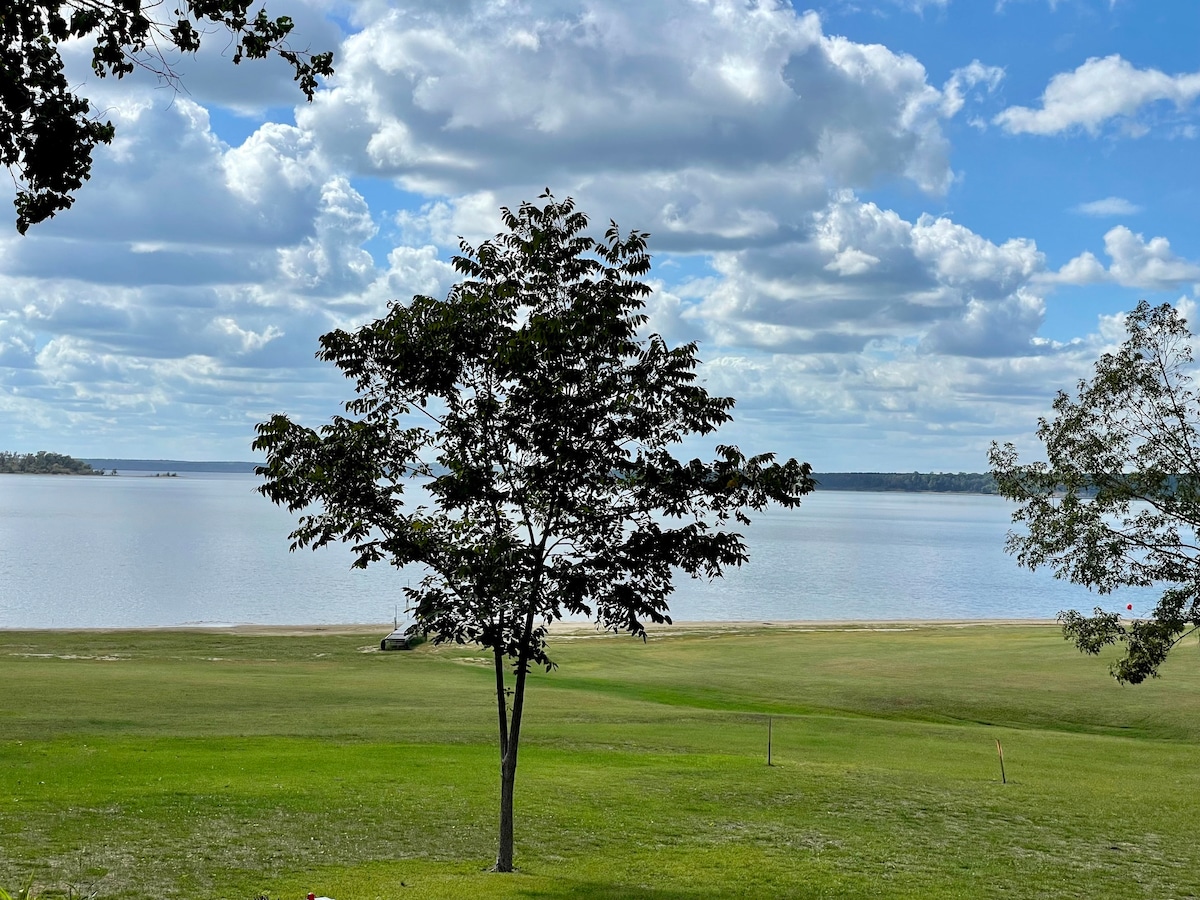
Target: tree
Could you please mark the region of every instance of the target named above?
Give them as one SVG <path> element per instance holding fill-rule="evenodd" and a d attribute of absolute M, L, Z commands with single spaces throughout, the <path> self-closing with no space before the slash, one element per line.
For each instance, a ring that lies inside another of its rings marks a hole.
<path fill-rule="evenodd" d="M 103 471 L 94 470 L 88 463 L 63 454 L 41 451 L 36 453 L 20 454 L 12 452 L 0 451 L 0 473 L 7 474 L 102 475 Z"/>
<path fill-rule="evenodd" d="M 674 569 L 695 577 L 715 577 L 748 559 L 742 537 L 724 527 L 773 501 L 792 508 L 814 487 L 807 463 L 775 463 L 773 453 L 746 458 L 735 446 L 718 446 L 713 462 L 678 462 L 670 449 L 688 435 L 706 435 L 730 419 L 731 398 L 710 396 L 696 380 L 696 344 L 670 348 L 658 334 L 639 339 L 650 262 L 643 232 L 622 236 L 613 222 L 600 242 L 586 236 L 587 216 L 545 192 L 542 206 L 524 203 L 516 213 L 502 209 L 506 231 L 474 248 L 463 241 L 453 266 L 464 277 L 442 301 L 420 295 L 353 333 L 337 330 L 321 337 L 318 358 L 335 364 L 355 385 L 357 395 L 332 422 L 314 431 L 279 415 L 260 425 L 254 447 L 266 453 L 261 493 L 301 515 L 291 549 L 352 541 L 356 565 L 421 563 L 428 573 L 417 587 L 405 589 L 416 619 L 409 632 L 430 636 L 435 643 L 476 643 L 490 652 L 494 666 L 501 776 L 498 872 L 513 869 L 513 796 L 528 674 L 533 666 L 554 667 L 547 651 L 547 625 L 565 615 L 588 616 L 605 629 L 645 637 L 646 622 L 667 624 Z M 410 500 L 404 488 L 416 481 L 423 495 Z"/>
<path fill-rule="evenodd" d="M 168 17 L 157 1 L 144 6 L 141 0 L 6 0 L 0 17 L 0 163 L 7 167 L 16 185 L 17 228 L 20 233 L 74 204 L 74 194 L 90 176 L 95 145 L 112 141 L 115 126 L 92 115 L 88 101 L 69 86 L 59 48 L 61 42 L 81 38 L 92 45 L 92 69 L 98 77 L 122 77 L 138 67 L 148 69 L 175 86 L 179 83 L 165 52 L 195 53 L 207 26 L 214 25 L 229 31 L 234 43 L 233 63 L 276 55 L 292 66 L 300 88 L 311 101 L 317 85 L 316 77 L 332 75 L 332 54 L 297 52 L 286 43 L 294 24 L 288 16 L 271 19 L 263 8 L 250 18 L 251 0 L 179 0 Z"/>
<path fill-rule="evenodd" d="M 1001 494 L 1023 504 L 1012 516 L 1026 531 L 1008 534 L 1007 548 L 1026 567 L 1050 566 L 1056 575 L 1106 594 L 1121 586 L 1166 586 L 1150 617 L 1128 619 L 1098 607 L 1090 617 L 1073 610 L 1059 613 L 1065 636 L 1091 655 L 1111 644 L 1123 644 L 1122 655 L 1110 668 L 1120 682 L 1138 683 L 1156 675 L 1173 646 L 1200 626 L 1200 399 L 1192 385 L 1190 333 L 1185 320 L 1169 304 L 1153 308 L 1143 301 L 1126 319 L 1128 338 L 1118 351 L 1100 356 L 1092 380 L 1079 382 L 1077 398 L 1060 391 L 1054 402 L 1055 419 L 1040 419 L 1037 433 L 1049 462 L 1021 465 L 1013 444 L 991 445 L 989 460 Z"/>

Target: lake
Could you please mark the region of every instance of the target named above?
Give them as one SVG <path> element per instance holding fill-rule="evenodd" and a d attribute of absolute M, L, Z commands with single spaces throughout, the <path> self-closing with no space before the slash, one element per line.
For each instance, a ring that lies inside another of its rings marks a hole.
<path fill-rule="evenodd" d="M 403 585 L 420 579 L 419 569 L 398 571 L 388 565 L 353 571 L 349 552 L 341 547 L 289 553 L 287 537 L 295 518 L 253 491 L 259 481 L 252 475 L 189 473 L 175 478 L 0 475 L 0 628 L 150 627 L 179 625 L 389 623 L 397 607 L 403 620 Z M 670 607 L 675 620 L 847 620 L 1051 618 L 1061 609 L 1135 604 L 1135 612 L 1149 612 L 1156 592 L 1132 589 L 1101 598 L 1080 587 L 1019 568 L 1002 550 L 1012 506 L 1000 497 L 976 495 L 828 492 L 807 497 L 799 509 L 760 514 L 745 531 L 751 562 L 712 583 L 680 578 Z"/>

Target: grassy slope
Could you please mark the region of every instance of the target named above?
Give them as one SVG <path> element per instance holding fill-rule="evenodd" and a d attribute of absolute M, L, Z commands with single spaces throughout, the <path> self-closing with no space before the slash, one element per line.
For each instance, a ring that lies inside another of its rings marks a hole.
<path fill-rule="evenodd" d="M 103 897 L 301 897 L 309 888 L 341 900 L 420 897 L 643 898 L 772 897 L 1183 897 L 1200 895 L 1198 832 L 1200 669 L 1196 647 L 1185 647 L 1156 683 L 1124 689 L 1107 678 L 1103 662 L 1075 655 L 1052 628 L 991 626 L 908 630 L 668 632 L 645 645 L 625 638 L 558 639 L 559 671 L 534 678 L 516 802 L 519 875 L 485 873 L 493 847 L 497 779 L 489 671 L 474 648 L 424 648 L 412 653 L 364 653 L 371 636 L 260 637 L 220 634 L 0 634 L 0 884 L 12 888 L 31 870 L 43 885 L 96 882 Z M 764 766 L 767 714 L 773 715 L 775 767 Z M 1003 740 L 1010 784 L 1000 785 L 995 739 Z"/>

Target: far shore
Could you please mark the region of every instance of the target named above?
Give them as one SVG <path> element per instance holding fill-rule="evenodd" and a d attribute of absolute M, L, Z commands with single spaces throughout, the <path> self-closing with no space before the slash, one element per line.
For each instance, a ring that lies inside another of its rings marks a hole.
<path fill-rule="evenodd" d="M 647 633 L 655 635 L 680 634 L 692 632 L 723 632 L 756 631 L 766 629 L 801 631 L 822 631 L 827 630 L 852 631 L 909 630 L 919 628 L 967 628 L 987 626 L 1058 626 L 1055 619 L 1034 619 L 1006 618 L 990 619 L 833 620 L 743 620 L 677 621 L 670 625 L 647 624 Z M 272 625 L 252 624 L 119 627 L 10 628 L 0 628 L 5 633 L 50 631 L 91 633 L 144 632 L 185 632 L 230 634 L 254 636 L 278 635 L 310 636 L 390 633 L 393 629 L 392 623 L 373 624 Z M 548 629 L 552 635 L 574 637 L 609 634 L 592 623 L 581 621 L 553 622 Z"/>

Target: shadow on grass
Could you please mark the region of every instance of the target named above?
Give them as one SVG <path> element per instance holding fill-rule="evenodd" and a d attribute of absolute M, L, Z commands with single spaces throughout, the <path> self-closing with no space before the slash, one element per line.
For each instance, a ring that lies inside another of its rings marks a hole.
<path fill-rule="evenodd" d="M 742 897 L 742 893 L 727 893 L 710 889 L 688 889 L 639 887 L 626 884 L 616 885 L 593 882 L 573 882 L 550 889 L 533 888 L 519 891 L 511 895 L 529 900 L 702 900 L 712 900 L 723 897 Z"/>

